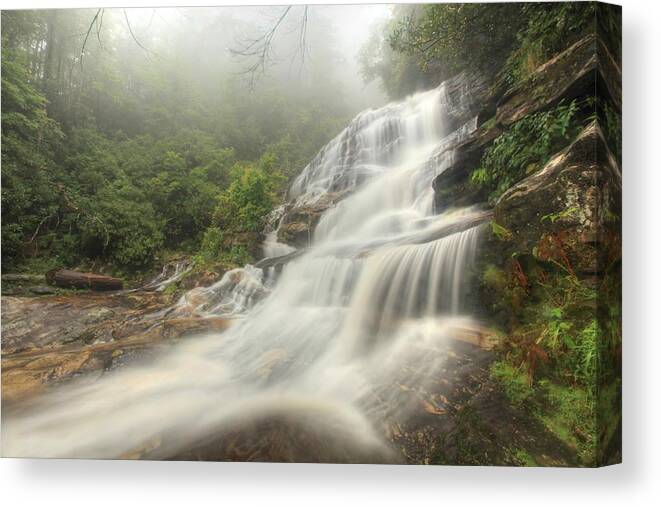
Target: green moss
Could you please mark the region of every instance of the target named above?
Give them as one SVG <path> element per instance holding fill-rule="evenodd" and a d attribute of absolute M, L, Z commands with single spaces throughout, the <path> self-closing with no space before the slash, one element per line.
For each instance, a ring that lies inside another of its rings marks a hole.
<path fill-rule="evenodd" d="M 527 451 L 523 449 L 514 449 L 511 451 L 514 457 L 514 458 L 520 466 L 535 467 L 539 465 L 533 456 Z"/>
<path fill-rule="evenodd" d="M 578 458 L 583 465 L 590 466 L 595 464 L 597 447 L 597 431 L 595 407 L 595 398 L 588 390 L 575 386 L 564 386 L 542 380 L 539 387 L 543 392 L 544 409 L 539 411 L 538 416 L 550 431 L 572 448 L 576 450 Z"/>
<path fill-rule="evenodd" d="M 508 285 L 508 277 L 504 270 L 497 267 L 493 264 L 487 264 L 483 270 L 481 280 L 484 285 L 490 289 L 493 289 L 499 291 L 505 291 Z"/>
<path fill-rule="evenodd" d="M 177 283 L 172 283 L 168 285 L 167 285 L 163 291 L 164 295 L 174 295 L 172 294 L 178 293 L 177 292 L 179 288 L 179 284 Z"/>
<path fill-rule="evenodd" d="M 533 395 L 534 391 L 531 387 L 528 375 L 523 372 L 506 361 L 496 361 L 491 366 L 490 371 L 491 377 L 501 385 L 508 399 L 516 406 L 520 406 L 526 403 Z"/>
<path fill-rule="evenodd" d="M 494 115 L 483 123 L 480 128 L 485 131 L 486 131 L 490 130 L 496 126 L 496 119 L 495 115 Z"/>
<path fill-rule="evenodd" d="M 496 222 L 493 219 L 490 223 L 491 225 L 492 231 L 497 238 L 504 241 L 512 239 L 512 233 L 508 229 L 501 225 Z"/>

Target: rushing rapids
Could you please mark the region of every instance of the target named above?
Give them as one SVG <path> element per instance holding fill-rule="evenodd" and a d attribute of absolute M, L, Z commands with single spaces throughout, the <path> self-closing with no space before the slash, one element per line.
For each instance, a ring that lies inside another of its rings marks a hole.
<path fill-rule="evenodd" d="M 309 448 L 311 461 L 396 461 L 386 436 L 388 422 L 405 420 L 419 401 L 413 392 L 387 387 L 397 381 L 420 386 L 442 371 L 442 346 L 457 327 L 470 320 L 465 291 L 478 241 L 482 212 L 476 209 L 453 210 L 435 215 L 431 181 L 453 162 L 452 145 L 476 128 L 468 92 L 450 95 L 444 85 L 376 110 L 364 111 L 307 166 L 290 188 L 290 207 L 316 202 L 327 192 L 348 192 L 348 196 L 322 214 L 310 248 L 287 264 L 279 275 L 251 266 L 229 272 L 215 286 L 186 293 L 180 302 L 202 315 L 241 316 L 228 331 L 184 342 L 153 364 L 129 367 L 97 380 L 71 383 L 5 421 L 6 455 L 56 457 L 117 457 L 148 449 L 147 457 L 166 458 L 181 455 L 207 437 L 228 435 L 239 428 L 269 420 L 286 421 L 316 436 L 316 441 L 332 441 L 345 450 L 338 456 Z M 267 257 L 287 255 L 295 249 L 277 241 L 277 228 L 283 212 L 274 213 L 263 250 Z"/>

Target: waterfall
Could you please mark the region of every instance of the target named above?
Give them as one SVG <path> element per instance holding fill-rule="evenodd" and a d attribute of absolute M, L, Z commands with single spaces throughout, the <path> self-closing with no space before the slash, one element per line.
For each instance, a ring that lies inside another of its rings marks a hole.
<path fill-rule="evenodd" d="M 404 384 L 422 387 L 442 373 L 443 347 L 456 327 L 471 321 L 465 303 L 466 284 L 478 244 L 480 226 L 470 226 L 481 211 L 469 208 L 434 215 L 432 180 L 453 163 L 452 144 L 466 137 L 476 126 L 469 112 L 470 95 L 449 95 L 446 84 L 381 108 L 361 113 L 309 163 L 289 189 L 290 207 L 313 203 L 329 192 L 350 193 L 322 215 L 310 248 L 284 267 L 276 282 L 255 266 L 229 272 L 214 286 L 185 294 L 179 304 L 192 306 L 197 313 L 229 316 L 246 315 L 221 335 L 212 334 L 180 344 L 153 364 L 129 367 L 92 382 L 72 384 L 47 395 L 47 400 L 5 423 L 6 455 L 70 457 L 118 457 L 149 447 L 153 458 L 169 458 L 209 435 L 222 435 L 252 422 L 281 417 L 327 440 L 364 454 L 355 459 L 393 460 L 385 433 L 388 422 L 405 420 L 419 403 L 414 393 L 395 387 Z M 283 210 L 276 211 L 263 249 L 266 256 L 285 255 L 294 249 L 277 242 L 277 229 Z M 309 449 L 313 461 L 333 458 Z"/>

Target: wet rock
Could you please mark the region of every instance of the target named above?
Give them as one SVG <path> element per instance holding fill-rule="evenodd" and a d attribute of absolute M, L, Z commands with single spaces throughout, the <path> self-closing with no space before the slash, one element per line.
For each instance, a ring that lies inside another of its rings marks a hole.
<path fill-rule="evenodd" d="M 621 200 L 621 173 L 607 146 L 600 127 L 593 121 L 569 147 L 558 154 L 540 171 L 526 178 L 503 194 L 495 206 L 495 219 L 498 224 L 511 232 L 520 252 L 532 254 L 540 260 L 557 262 L 569 269 L 586 274 L 593 274 L 601 271 L 605 262 L 603 257 L 610 251 L 608 232 L 611 220 L 619 220 L 619 204 Z"/>
<path fill-rule="evenodd" d="M 36 295 L 49 295 L 56 294 L 58 290 L 48 286 L 32 286 L 34 287 L 29 287 L 27 290 L 32 293 Z"/>
<path fill-rule="evenodd" d="M 338 420 L 337 414 L 322 411 L 312 406 L 308 407 L 299 407 L 299 413 L 293 416 L 282 410 L 256 418 L 244 420 L 234 428 L 195 441 L 187 449 L 172 453 L 167 451 L 167 444 L 162 449 L 157 446 L 138 454 L 141 459 L 161 459 L 195 461 L 285 462 L 296 463 L 402 463 L 402 459 L 391 449 L 374 442 L 365 442 L 346 421 Z"/>
<path fill-rule="evenodd" d="M 491 379 L 490 366 L 495 357 L 490 347 L 466 337 L 477 332 L 488 333 L 488 329 L 457 328 L 443 350 L 434 350 L 434 355 L 443 354 L 444 366 L 436 375 L 422 383 L 405 383 L 394 377 L 392 389 L 399 389 L 408 397 L 413 396 L 419 401 L 408 418 L 402 420 L 395 411 L 385 418 L 387 436 L 407 463 L 461 465 L 521 465 L 512 449 L 520 449 L 532 456 L 539 465 L 556 466 L 575 466 L 574 453 L 538 421 L 534 420 L 519 408 L 513 406 L 501 388 Z M 404 367 L 416 369 L 415 363 Z M 404 372 L 403 378 L 410 378 L 409 374 Z"/>
<path fill-rule="evenodd" d="M 229 320 L 217 318 L 170 317 L 168 297 L 152 292 L 135 292 L 114 295 L 84 294 L 49 296 L 30 298 L 2 297 L 2 400 L 12 402 L 25 400 L 49 387 L 84 375 L 93 379 L 104 372 L 151 358 L 178 339 L 210 332 L 222 332 L 231 324 Z"/>
<path fill-rule="evenodd" d="M 434 202 L 435 210 L 439 213 L 449 208 L 466 206 L 486 201 L 487 197 L 484 192 L 470 182 L 470 174 L 479 164 L 485 150 L 495 138 L 502 133 L 502 129 L 497 126 L 487 129 L 478 129 L 464 141 L 452 148 L 456 150 L 453 164 L 437 176 L 432 183 L 434 191 Z"/>
<path fill-rule="evenodd" d="M 498 136 L 509 126 L 527 115 L 553 108 L 562 101 L 568 102 L 585 97 L 594 97 L 595 92 L 604 97 L 610 97 L 610 103 L 619 111 L 621 102 L 621 71 L 617 62 L 600 39 L 591 34 L 577 42 L 539 67 L 528 80 L 496 100 L 495 95 L 485 99 L 485 109 L 478 116 L 479 128 L 459 145 L 450 147 L 455 151 L 453 164 L 437 176 L 433 182 L 436 212 L 440 212 L 448 208 L 470 205 L 485 201 L 487 197 L 475 186 L 470 184 L 470 174 L 477 168 L 485 151 Z M 497 102 L 494 116 L 487 122 L 492 102 Z"/>
<path fill-rule="evenodd" d="M 169 261 L 165 263 L 159 272 L 155 273 L 142 285 L 141 290 L 151 290 L 159 292 L 165 290 L 171 285 L 177 283 L 189 273 L 192 268 L 193 263 L 189 258 L 181 257 Z"/>
<path fill-rule="evenodd" d="M 621 74 L 619 68 L 605 46 L 595 35 L 591 34 L 577 42 L 539 67 L 526 82 L 501 99 L 497 108 L 496 119 L 497 123 L 508 126 L 525 116 L 538 111 L 552 108 L 562 100 L 569 101 L 584 96 L 594 96 L 596 89 L 603 89 L 610 95 L 614 104 L 621 104 Z"/>
<path fill-rule="evenodd" d="M 215 270 L 208 270 L 191 273 L 184 277 L 179 283 L 179 288 L 186 290 L 190 290 L 196 288 L 208 287 L 208 286 L 212 285 L 221 279 L 225 271 L 217 267 Z"/>
<path fill-rule="evenodd" d="M 197 335 L 210 332 L 220 332 L 225 330 L 230 326 L 231 321 L 225 318 L 219 317 L 198 318 L 192 317 L 185 318 L 179 318 L 169 319 L 163 322 L 163 327 L 162 336 L 166 338 L 177 338 L 186 336 Z"/>
<path fill-rule="evenodd" d="M 284 266 L 304 253 L 304 250 L 296 250 L 288 254 L 282 256 L 266 258 L 261 260 L 255 264 L 255 267 L 262 269 L 275 268 L 277 272 L 281 271 Z"/>
<path fill-rule="evenodd" d="M 285 212 L 279 228 L 277 237 L 278 241 L 298 248 L 303 248 L 310 245 L 313 237 L 314 231 L 323 213 L 347 195 L 347 192 L 326 193 L 314 203 L 302 204 L 296 204 Z"/>

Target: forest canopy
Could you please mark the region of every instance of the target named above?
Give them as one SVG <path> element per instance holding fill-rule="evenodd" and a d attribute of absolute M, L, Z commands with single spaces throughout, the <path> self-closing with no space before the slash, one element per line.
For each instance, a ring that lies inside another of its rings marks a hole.
<path fill-rule="evenodd" d="M 288 181 L 359 110 L 381 99 L 381 93 L 364 92 L 361 84 L 340 77 L 344 55 L 332 51 L 333 26 L 327 15 L 312 17 L 306 40 L 306 51 L 315 55 L 304 60 L 297 53 L 298 35 L 285 25 L 272 47 L 279 55 L 256 81 L 243 71 L 251 62 L 235 57 L 230 50 L 242 41 L 259 36 L 279 9 L 197 9 L 2 11 L 2 264 L 5 271 L 36 263 L 39 268 L 99 263 L 127 272 L 147 268 L 163 250 L 197 251 L 208 228 L 226 224 L 227 210 L 246 205 L 262 214 L 238 212 L 232 218 L 231 230 L 236 234 L 259 228 Z M 262 181 L 269 190 L 266 202 L 247 202 L 239 183 L 248 179 Z M 301 12 L 291 12 L 291 24 L 295 24 Z"/>

